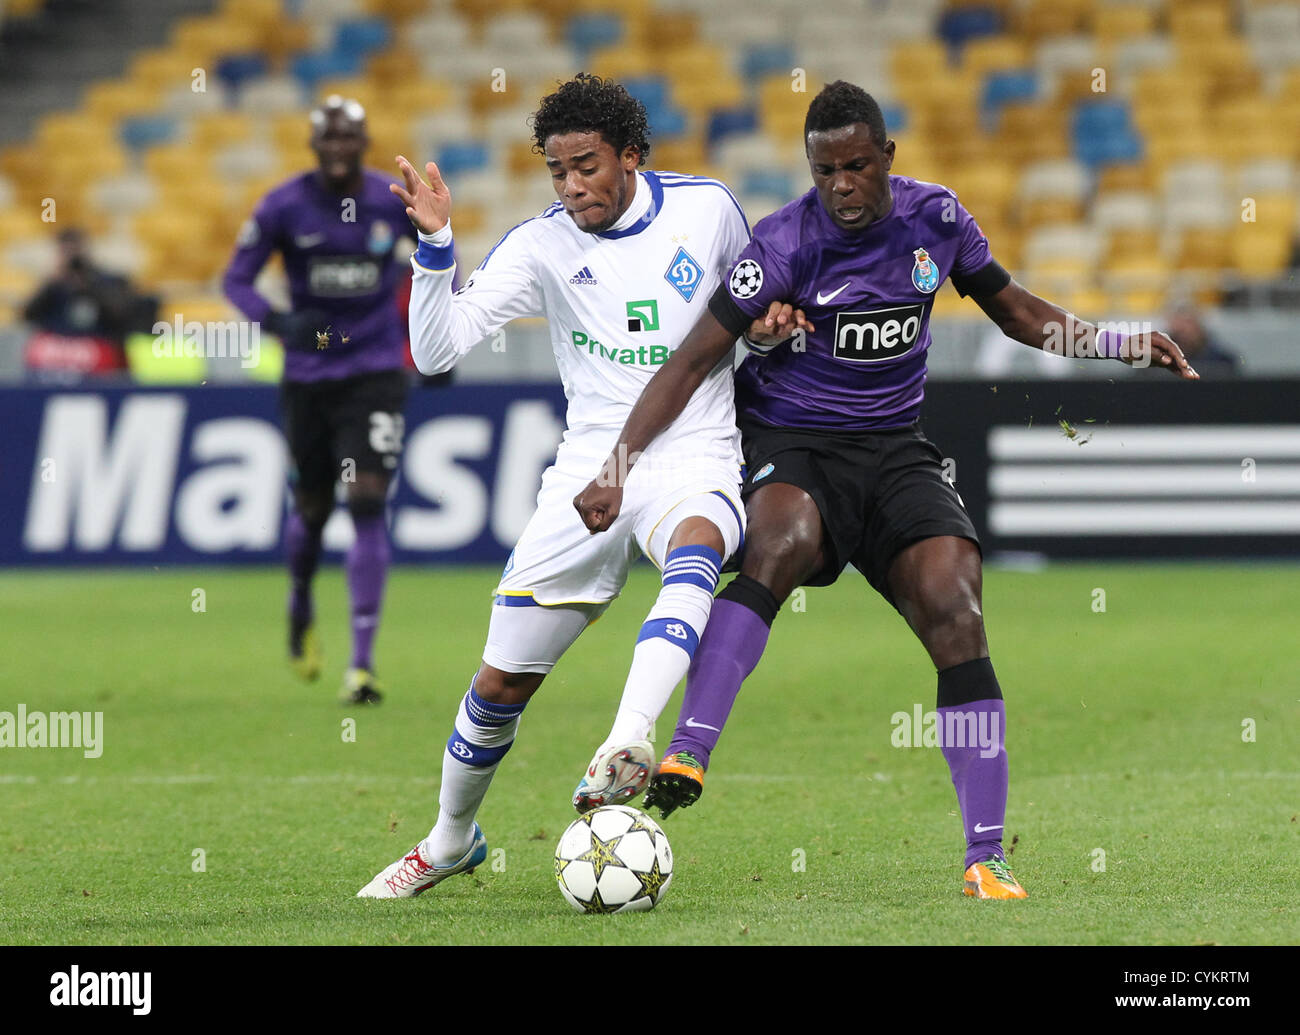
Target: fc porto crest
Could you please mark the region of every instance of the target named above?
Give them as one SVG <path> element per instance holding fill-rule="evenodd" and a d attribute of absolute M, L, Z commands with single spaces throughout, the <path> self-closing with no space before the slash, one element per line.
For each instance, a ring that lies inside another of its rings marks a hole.
<path fill-rule="evenodd" d="M 376 221 L 370 226 L 367 245 L 369 253 L 376 256 L 384 255 L 392 250 L 394 242 L 394 234 L 388 223 L 381 221 Z"/>
<path fill-rule="evenodd" d="M 939 283 L 939 275 L 936 266 L 924 247 L 914 250 L 915 261 L 911 276 L 914 286 L 921 292 L 930 293 L 935 291 Z"/>
<path fill-rule="evenodd" d="M 683 247 L 679 247 L 663 276 L 683 298 L 686 302 L 690 302 L 702 279 L 702 268 Z"/>

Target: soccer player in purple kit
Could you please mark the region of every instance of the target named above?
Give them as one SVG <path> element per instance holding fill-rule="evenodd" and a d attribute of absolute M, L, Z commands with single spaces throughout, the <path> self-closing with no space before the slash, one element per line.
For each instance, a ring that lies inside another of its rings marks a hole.
<path fill-rule="evenodd" d="M 388 190 L 391 178 L 361 166 L 368 139 L 362 105 L 334 95 L 311 113 L 311 142 L 319 168 L 296 176 L 267 194 L 243 228 L 223 282 L 227 297 L 250 319 L 281 338 L 286 348 L 280 406 L 292 461 L 293 506 L 285 533 L 292 588 L 289 599 L 289 655 L 295 669 L 305 680 L 318 678 L 322 664 L 313 624 L 312 582 L 321 555 L 323 526 L 335 507 L 335 486 L 342 478 L 356 537 L 346 556 L 353 652 L 342 690 L 345 703 L 377 703 L 382 698 L 371 661 L 390 553 L 385 517 L 386 494 L 401 454 L 408 375 L 404 368 L 405 334 L 395 295 L 404 267 L 393 255 L 397 240 L 414 236 L 403 204 Z M 292 311 L 277 312 L 253 283 L 274 250 L 281 252 L 289 283 Z"/>
<path fill-rule="evenodd" d="M 810 103 L 804 135 L 814 188 L 756 225 L 753 238 L 684 342 L 646 387 L 612 453 L 635 458 L 679 413 L 704 375 L 752 320 L 766 313 L 769 326 L 803 330 L 776 347 L 755 346 L 735 375 L 736 403 L 747 468 L 747 538 L 739 575 L 719 594 L 691 665 L 678 727 L 644 800 L 665 814 L 697 800 L 710 757 L 742 683 L 758 664 L 780 604 L 799 585 L 829 585 L 850 562 L 897 609 L 929 653 L 938 675 L 937 705 L 945 725 L 952 712 L 994 734 L 994 745 L 943 746 L 960 806 L 967 845 L 963 893 L 981 898 L 1024 898 L 1025 892 L 1008 869 L 1001 842 L 1009 786 L 1002 693 L 989 656 L 982 616 L 982 566 L 976 532 L 953 485 L 944 477 L 941 453 L 919 430 L 932 295 L 947 277 L 1007 334 L 1033 348 L 1065 347 L 1068 355 L 1163 366 L 1182 378 L 1197 379 L 1176 344 L 1160 332 L 1130 337 L 1094 327 L 1022 288 L 994 259 L 979 227 L 946 187 L 890 174 L 895 150 L 877 103 L 859 87 L 837 80 Z M 622 489 L 606 476 L 596 478 L 574 501 L 589 529 L 603 532 L 619 514 Z"/>

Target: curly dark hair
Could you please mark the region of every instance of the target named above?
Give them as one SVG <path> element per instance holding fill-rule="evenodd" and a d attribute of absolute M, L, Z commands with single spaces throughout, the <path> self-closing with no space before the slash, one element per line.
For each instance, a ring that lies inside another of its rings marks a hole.
<path fill-rule="evenodd" d="M 640 164 L 644 164 L 650 149 L 647 114 L 644 105 L 630 94 L 621 84 L 586 73 L 581 73 L 561 84 L 555 92 L 543 98 L 539 109 L 530 119 L 534 133 L 534 153 L 544 153 L 545 143 L 552 135 L 576 132 L 598 132 L 618 155 L 630 146 L 639 152 Z"/>
<path fill-rule="evenodd" d="M 805 143 L 809 133 L 836 129 L 859 123 L 866 125 L 874 142 L 883 149 L 887 141 L 887 133 L 883 114 L 877 102 L 860 87 L 842 80 L 837 80 L 826 85 L 810 104 L 805 121 L 804 134 Z"/>

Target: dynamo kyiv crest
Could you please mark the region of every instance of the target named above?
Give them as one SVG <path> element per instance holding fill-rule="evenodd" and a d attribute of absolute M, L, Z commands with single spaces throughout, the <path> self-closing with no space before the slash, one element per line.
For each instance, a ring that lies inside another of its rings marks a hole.
<path fill-rule="evenodd" d="M 927 293 L 935 291 L 939 283 L 939 275 L 936 266 L 929 256 L 927 251 L 922 247 L 917 249 L 913 252 L 915 261 L 911 276 L 914 286 L 920 291 Z"/>
<path fill-rule="evenodd" d="M 666 279 L 689 304 L 702 279 L 702 268 L 683 247 L 679 247 L 672 259 L 664 275 Z"/>

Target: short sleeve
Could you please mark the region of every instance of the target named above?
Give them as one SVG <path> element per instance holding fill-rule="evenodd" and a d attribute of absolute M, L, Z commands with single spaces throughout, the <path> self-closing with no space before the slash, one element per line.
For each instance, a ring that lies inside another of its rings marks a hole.
<path fill-rule="evenodd" d="M 1010 276 L 993 258 L 987 238 L 972 215 L 958 202 L 956 207 L 958 228 L 958 248 L 950 275 L 954 288 L 963 296 L 974 294 L 981 295 L 996 293 L 1010 282 Z"/>
<path fill-rule="evenodd" d="M 753 238 L 732 264 L 709 304 L 710 310 L 722 325 L 739 336 L 756 317 L 764 313 L 772 301 L 792 302 L 793 279 L 788 255 L 782 253 L 774 246 L 760 223 Z"/>

